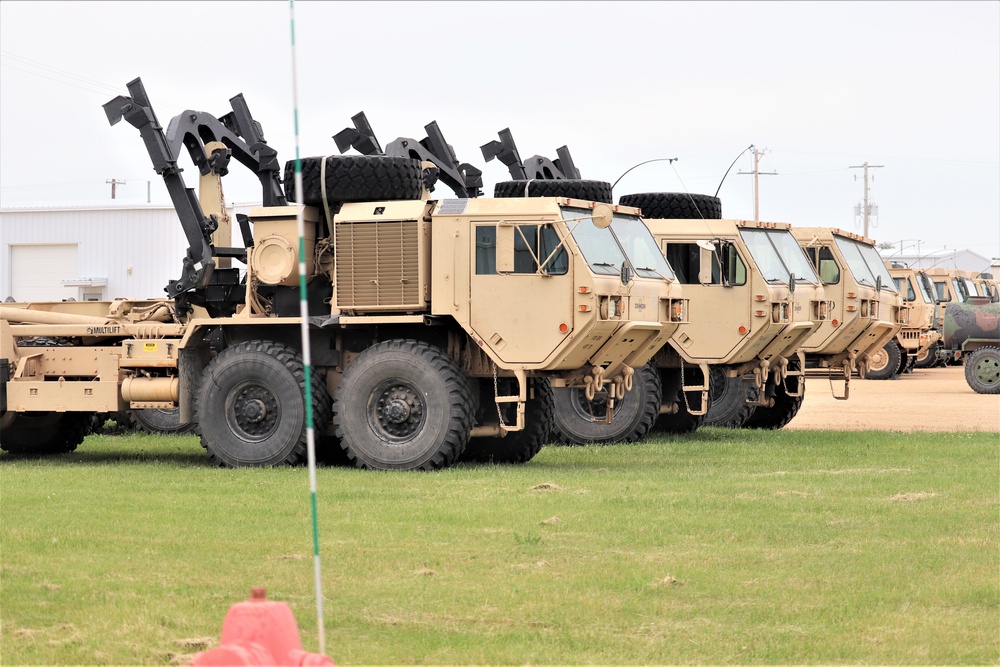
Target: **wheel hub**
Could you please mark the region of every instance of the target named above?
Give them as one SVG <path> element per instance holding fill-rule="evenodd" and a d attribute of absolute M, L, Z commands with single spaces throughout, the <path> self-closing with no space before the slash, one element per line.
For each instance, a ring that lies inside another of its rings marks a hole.
<path fill-rule="evenodd" d="M 997 359 L 988 357 L 979 361 L 974 370 L 976 378 L 983 383 L 991 386 L 1000 382 L 1000 363 Z"/>
<path fill-rule="evenodd" d="M 423 422 L 424 410 L 423 398 L 417 391 L 407 385 L 393 384 L 382 389 L 375 404 L 374 419 L 381 431 L 394 438 L 407 438 L 418 432 Z"/>
<path fill-rule="evenodd" d="M 233 404 L 233 414 L 236 426 L 248 436 L 258 438 L 267 435 L 277 426 L 278 406 L 276 398 L 267 388 L 257 385 L 251 385 L 243 388 L 237 395 Z"/>
<path fill-rule="evenodd" d="M 870 355 L 869 365 L 869 369 L 878 371 L 883 369 L 887 366 L 889 359 L 888 353 L 886 351 L 884 347 L 879 349 Z"/>

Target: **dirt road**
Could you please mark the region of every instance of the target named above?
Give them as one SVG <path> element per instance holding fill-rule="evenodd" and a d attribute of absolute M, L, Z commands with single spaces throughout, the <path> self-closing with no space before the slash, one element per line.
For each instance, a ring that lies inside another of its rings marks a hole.
<path fill-rule="evenodd" d="M 841 401 L 833 399 L 828 380 L 811 378 L 807 382 L 805 399 L 799 413 L 785 428 L 789 429 L 882 430 L 913 431 L 986 431 L 1000 433 L 1000 395 L 983 395 L 975 393 L 965 382 L 963 366 L 917 370 L 896 380 L 851 380 L 849 400 Z M 834 381 L 833 387 L 838 396 L 843 393 L 843 382 Z"/>

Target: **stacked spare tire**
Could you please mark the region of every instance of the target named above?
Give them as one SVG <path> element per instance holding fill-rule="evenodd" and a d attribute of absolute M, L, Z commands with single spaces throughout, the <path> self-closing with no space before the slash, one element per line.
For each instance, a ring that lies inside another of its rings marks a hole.
<path fill-rule="evenodd" d="M 301 197 L 295 190 L 295 160 L 286 162 L 284 173 L 284 185 L 286 197 L 289 201 L 322 208 L 326 205 L 347 202 L 420 199 L 424 186 L 424 175 L 420 161 L 412 158 L 380 156 L 346 156 L 338 155 L 302 158 L 301 163 L 303 190 Z"/>

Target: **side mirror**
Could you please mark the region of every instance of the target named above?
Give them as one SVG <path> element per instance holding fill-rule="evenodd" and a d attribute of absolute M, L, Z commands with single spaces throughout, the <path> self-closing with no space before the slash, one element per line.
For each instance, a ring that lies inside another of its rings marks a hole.
<path fill-rule="evenodd" d="M 876 291 L 877 294 L 881 292 L 882 288 L 882 279 L 881 275 L 880 275 L 876 277 L 876 283 L 875 287 Z"/>
<path fill-rule="evenodd" d="M 621 273 L 621 282 L 624 284 L 628 284 L 632 279 L 632 270 L 627 262 L 623 262 Z"/>
<path fill-rule="evenodd" d="M 794 273 L 789 273 L 789 291 L 790 295 L 793 295 L 795 290 L 796 284 L 796 278 Z"/>
<path fill-rule="evenodd" d="M 610 226 L 613 220 L 614 212 L 614 208 L 610 205 L 606 203 L 597 203 L 594 207 L 592 214 L 593 223 L 599 228 L 606 228 Z"/>

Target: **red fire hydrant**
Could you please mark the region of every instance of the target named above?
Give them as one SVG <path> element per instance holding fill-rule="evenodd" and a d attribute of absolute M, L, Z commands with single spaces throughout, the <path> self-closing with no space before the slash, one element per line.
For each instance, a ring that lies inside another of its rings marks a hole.
<path fill-rule="evenodd" d="M 285 602 L 267 601 L 264 588 L 252 588 L 250 601 L 235 604 L 231 607 L 223 623 L 220 646 L 197 654 L 192 661 L 192 666 L 253 666 L 276 665 L 296 667 L 335 667 L 334 663 L 327 655 L 302 651 L 299 629 L 289 606 Z"/>

